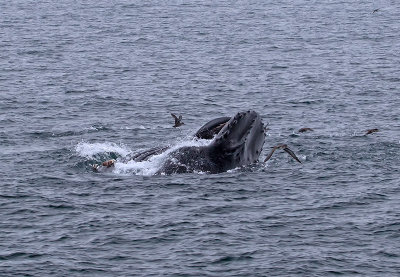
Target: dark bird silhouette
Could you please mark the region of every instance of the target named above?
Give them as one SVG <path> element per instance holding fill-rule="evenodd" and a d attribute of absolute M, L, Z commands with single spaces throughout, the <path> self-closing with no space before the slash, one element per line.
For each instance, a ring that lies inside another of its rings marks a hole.
<path fill-rule="evenodd" d="M 265 159 L 264 162 L 268 161 L 272 156 L 276 149 L 282 149 L 286 152 L 297 161 L 300 163 L 302 162 L 298 159 L 298 158 L 294 153 L 292 150 L 290 150 L 286 144 L 279 144 L 281 145 L 274 146 L 271 151 Z"/>
<path fill-rule="evenodd" d="M 182 115 L 179 115 L 179 119 L 175 114 L 171 113 L 171 115 L 175 120 L 175 124 L 173 126 L 174 128 L 178 127 L 182 125 L 184 125 L 184 123 L 182 121 Z"/>
<path fill-rule="evenodd" d="M 379 9 L 374 9 L 372 13 L 378 12 L 380 9 L 378 8 Z"/>
<path fill-rule="evenodd" d="M 301 133 L 309 131 L 313 131 L 313 129 L 309 128 L 301 128 L 297 131 Z"/>
<path fill-rule="evenodd" d="M 374 129 L 370 129 L 366 131 L 365 135 L 368 135 L 379 131 L 379 129 L 375 128 Z"/>

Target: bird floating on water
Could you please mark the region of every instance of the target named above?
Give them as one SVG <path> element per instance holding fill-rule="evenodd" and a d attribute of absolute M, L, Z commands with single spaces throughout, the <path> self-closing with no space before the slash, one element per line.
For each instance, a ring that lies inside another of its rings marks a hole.
<path fill-rule="evenodd" d="M 102 166 L 107 168 L 114 167 L 116 162 L 115 158 L 110 160 L 106 161 L 102 163 Z M 98 169 L 101 167 L 97 164 L 93 164 L 92 167 L 95 172 L 98 172 Z"/>
<path fill-rule="evenodd" d="M 178 118 L 175 114 L 171 113 L 171 115 L 175 120 L 175 124 L 173 126 L 174 128 L 178 127 L 182 125 L 184 125 L 184 123 L 182 121 L 182 115 L 178 115 L 180 116 Z"/>
<path fill-rule="evenodd" d="M 374 9 L 372 13 L 378 12 L 380 9 L 378 8 L 379 9 Z"/>
<path fill-rule="evenodd" d="M 309 131 L 313 131 L 313 129 L 309 128 L 301 128 L 297 131 L 301 133 Z"/>

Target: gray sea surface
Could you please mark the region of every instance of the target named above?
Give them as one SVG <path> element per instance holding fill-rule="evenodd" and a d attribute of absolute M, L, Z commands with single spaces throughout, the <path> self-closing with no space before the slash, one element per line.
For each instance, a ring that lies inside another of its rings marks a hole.
<path fill-rule="evenodd" d="M 294 0 L 272 1 L 77 1 L 13 0 L 0 3 L 0 276 L 400 276 L 400 270 L 400 49 L 400 1 L 316 1 Z M 274 145 L 285 142 L 300 157 L 301 165 L 279 150 L 268 162 L 219 174 L 196 173 L 154 176 L 164 157 L 146 162 L 120 162 L 122 158 L 151 147 L 169 145 L 175 147 L 200 144 L 191 137 L 201 125 L 215 118 L 248 110 L 256 110 L 269 128 L 260 162 Z M 94 173 L 90 166 L 112 158 L 119 159 L 112 173 Z M 171 113 L 182 114 L 185 125 L 174 129 Z M 379 132 L 366 136 L 365 131 L 377 127 Z M 302 127 L 313 128 L 312 132 L 298 133 Z"/>

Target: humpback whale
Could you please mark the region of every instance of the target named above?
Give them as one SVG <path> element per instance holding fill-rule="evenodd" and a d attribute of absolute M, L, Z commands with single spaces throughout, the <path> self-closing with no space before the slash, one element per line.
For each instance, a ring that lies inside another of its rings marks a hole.
<path fill-rule="evenodd" d="M 249 110 L 245 112 L 240 112 L 232 117 L 222 117 L 212 120 L 204 125 L 195 133 L 195 137 L 202 139 L 212 139 L 209 145 L 203 146 L 192 146 L 182 147 L 168 153 L 166 160 L 156 174 L 169 174 L 199 172 L 214 173 L 221 173 L 238 167 L 257 163 L 263 147 L 267 129 L 264 125 L 260 116 L 256 111 Z M 168 150 L 169 146 L 152 148 L 134 155 L 128 159 L 138 162 L 145 161 L 155 155 L 158 155 Z M 115 161 L 111 160 L 103 163 L 101 166 L 97 165 L 92 166 L 95 172 L 102 171 L 114 166 Z M 275 150 L 280 148 L 295 156 L 293 152 L 290 153 L 286 145 L 281 145 L 274 148 L 268 159 L 270 158 Z"/>
<path fill-rule="evenodd" d="M 219 133 L 219 132 L 231 118 L 232 117 L 222 117 L 212 120 L 204 125 L 196 132 L 195 137 L 202 139 L 212 139 L 215 135 Z"/>
<path fill-rule="evenodd" d="M 254 111 L 247 111 L 238 113 L 227 121 L 210 144 L 206 146 L 194 147 L 183 147 L 169 154 L 169 157 L 158 173 L 166 174 L 183 173 L 187 173 L 199 171 L 210 173 L 220 173 L 241 166 L 251 164 L 257 161 L 262 150 L 265 136 L 264 127 L 260 115 Z M 202 133 L 207 128 L 210 132 L 222 124 L 217 119 L 215 122 L 211 122 L 196 134 Z M 217 127 L 211 128 L 216 125 Z"/>

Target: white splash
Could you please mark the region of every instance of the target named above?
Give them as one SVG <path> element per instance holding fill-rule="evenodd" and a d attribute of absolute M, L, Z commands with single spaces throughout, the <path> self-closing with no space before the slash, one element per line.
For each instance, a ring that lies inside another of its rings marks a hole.
<path fill-rule="evenodd" d="M 139 162 L 132 161 L 125 162 L 117 160 L 112 171 L 114 174 L 129 175 L 154 175 L 162 166 L 167 159 L 170 153 L 180 148 L 190 146 L 204 146 L 209 144 L 211 140 L 201 140 L 190 138 L 188 139 L 179 141 L 164 152 L 158 155 L 155 155 L 145 161 Z M 124 145 L 118 145 L 114 143 L 104 142 L 106 143 L 93 143 L 81 142 L 75 148 L 76 152 L 81 156 L 89 159 L 94 157 L 95 155 L 113 152 L 118 154 L 123 157 L 126 157 L 130 154 L 137 152 L 130 149 Z"/>
<path fill-rule="evenodd" d="M 119 161 L 116 162 L 114 168 L 113 173 L 117 174 L 128 175 L 154 175 L 162 166 L 168 158 L 169 154 L 174 151 L 178 149 L 183 147 L 194 146 L 204 146 L 209 144 L 211 140 L 204 140 L 189 139 L 183 140 L 178 142 L 167 150 L 159 155 L 155 155 L 151 157 L 146 161 L 136 162 L 132 160 L 128 162 L 124 163 Z"/>
<path fill-rule="evenodd" d="M 79 156 L 87 158 L 92 158 L 97 154 L 105 153 L 109 153 L 111 152 L 116 153 L 122 156 L 126 156 L 132 152 L 127 146 L 123 145 L 118 145 L 114 143 L 107 142 L 103 143 L 94 143 L 80 142 L 75 148 L 75 150 L 78 154 Z"/>

